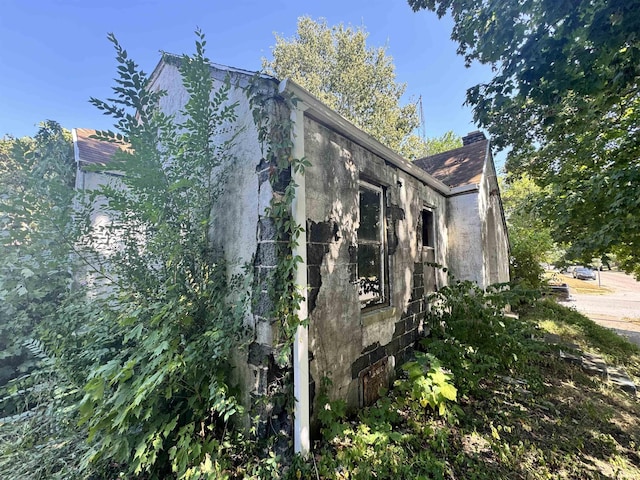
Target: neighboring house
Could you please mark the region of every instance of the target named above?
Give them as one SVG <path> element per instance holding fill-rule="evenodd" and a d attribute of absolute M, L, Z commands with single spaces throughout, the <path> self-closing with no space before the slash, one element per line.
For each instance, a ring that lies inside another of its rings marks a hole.
<path fill-rule="evenodd" d="M 449 210 L 449 226 L 450 243 L 454 246 L 446 264 L 458 279 L 474 281 L 484 289 L 490 284 L 509 282 L 509 247 L 507 230 L 494 163 L 489 141 L 481 131 L 473 131 L 463 138 L 463 146 L 459 148 L 417 160 L 414 163 L 451 188 L 451 194 L 448 198 Z"/>
<path fill-rule="evenodd" d="M 484 287 L 491 280 L 508 281 L 506 235 L 492 161 L 486 140 L 482 168 L 468 178 L 472 180 L 454 186 L 407 161 L 338 115 L 295 83 L 259 76 L 260 89 L 273 98 L 289 93 L 298 99 L 294 108 L 272 102 L 269 112 L 272 122 L 291 120 L 293 127 L 293 157 L 307 159 L 311 164 L 303 174 L 287 172 L 273 185 L 268 179 L 275 166 L 264 158 L 244 89 L 254 77 L 253 73 L 212 64 L 211 73 L 217 87 L 229 76 L 233 86 L 229 102 L 238 102 L 238 123 L 243 127 L 237 136 L 233 159 L 227 167 L 225 190 L 213 215 L 212 240 L 239 269 L 247 262 L 253 264 L 252 310 L 245 321 L 254 333 L 254 340 L 244 356 L 236 360 L 238 379 L 245 393 L 244 401 L 248 406 L 256 396 L 266 393 L 277 368 L 272 355 L 279 322 L 272 315 L 269 281 L 278 261 L 275 227 L 265 211 L 274 196 L 281 192 L 291 175 L 297 184 L 292 216 L 307 229 L 293 254 L 301 256 L 296 282 L 307 287 L 298 315 L 309 320 L 309 330 L 299 328 L 294 345 L 293 367 L 294 373 L 296 451 L 308 449 L 308 417 L 324 377 L 331 379 L 328 395 L 333 399 L 343 399 L 352 408 L 372 403 L 378 396 L 379 387 L 387 386 L 396 368 L 412 356 L 414 345 L 423 332 L 423 320 L 428 309 L 425 296 L 448 282 L 447 275 L 433 265 L 451 265 L 457 277 L 473 279 Z M 178 70 L 181 58 L 165 53 L 151 77 L 151 88 L 167 91 L 160 104 L 165 113 L 178 114 L 188 98 Z M 109 150 L 101 161 L 91 155 L 102 150 L 86 138 L 89 131 L 78 129 L 74 132 L 81 188 L 87 188 L 92 177 L 85 167 L 93 162 L 108 162 Z"/>
<path fill-rule="evenodd" d="M 113 156 L 121 147 L 114 143 L 106 142 L 91 138 L 97 132 L 93 129 L 75 128 L 72 132 L 76 168 L 75 189 L 81 192 L 89 192 L 105 185 L 120 186 L 122 173 L 106 169 Z M 117 240 L 105 233 L 112 220 L 102 207 L 104 203 L 104 198 L 98 197 L 91 203 L 90 220 L 93 230 L 94 238 L 93 247 L 105 254 L 109 249 L 110 243 Z M 93 265 L 98 268 L 89 268 L 84 261 L 75 273 L 75 280 L 83 285 L 87 285 L 92 287 L 89 291 L 91 295 L 99 295 L 104 287 L 109 283 L 105 278 L 98 274 L 101 266 Z M 86 260 L 95 264 L 95 260 L 89 252 L 85 251 Z M 76 208 L 80 209 L 80 204 L 76 204 Z M 103 269 L 107 265 L 102 265 Z"/>

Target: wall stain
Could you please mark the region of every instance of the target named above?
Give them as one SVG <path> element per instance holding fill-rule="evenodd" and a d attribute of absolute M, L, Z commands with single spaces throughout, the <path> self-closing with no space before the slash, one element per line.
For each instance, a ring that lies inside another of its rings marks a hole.
<path fill-rule="evenodd" d="M 308 313 L 311 314 L 315 308 L 318 294 L 322 284 L 322 277 L 320 271 L 321 265 L 324 257 L 329 251 L 329 245 L 333 242 L 340 240 L 338 223 L 330 219 L 324 222 L 317 222 L 307 219 L 307 252 L 308 284 L 310 288 L 308 294 Z"/>

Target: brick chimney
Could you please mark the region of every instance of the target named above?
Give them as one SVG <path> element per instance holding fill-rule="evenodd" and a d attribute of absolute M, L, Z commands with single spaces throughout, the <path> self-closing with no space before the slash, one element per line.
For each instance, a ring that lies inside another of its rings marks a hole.
<path fill-rule="evenodd" d="M 462 138 L 463 144 L 464 146 L 484 140 L 486 140 L 484 133 L 478 130 L 477 130 L 467 134 L 467 135 Z"/>

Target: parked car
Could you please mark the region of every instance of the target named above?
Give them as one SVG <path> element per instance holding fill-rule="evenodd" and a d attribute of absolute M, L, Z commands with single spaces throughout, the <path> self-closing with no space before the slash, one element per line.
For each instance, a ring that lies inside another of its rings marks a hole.
<path fill-rule="evenodd" d="M 585 280 L 595 280 L 596 278 L 596 273 L 592 270 L 588 268 L 576 268 L 573 272 L 573 277 L 578 279 Z"/>

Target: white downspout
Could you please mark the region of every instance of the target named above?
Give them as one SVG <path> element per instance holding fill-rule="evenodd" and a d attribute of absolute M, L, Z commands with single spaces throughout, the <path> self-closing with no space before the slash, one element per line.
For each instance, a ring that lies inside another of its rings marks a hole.
<path fill-rule="evenodd" d="M 294 409 L 294 451 L 306 457 L 310 451 L 310 414 L 308 343 L 308 330 L 306 326 L 299 325 L 296 330 L 293 347 L 293 364 L 295 404 Z M 297 313 L 297 317 L 301 320 L 306 320 L 308 316 L 307 289 L 307 250 L 306 227 L 306 192 L 305 177 L 302 172 L 296 172 L 292 170 L 292 178 L 296 185 L 294 198 L 292 204 L 292 216 L 295 223 L 305 228 L 298 239 L 297 244 L 292 253 L 294 257 L 299 256 L 302 260 L 297 266 L 295 278 L 295 283 L 301 295 L 301 299 Z M 293 126 L 292 131 L 292 158 L 299 159 L 303 158 L 305 154 L 304 143 L 304 107 L 301 101 L 291 109 L 290 117 Z M 280 85 L 280 92 L 287 90 L 287 83 L 285 79 Z"/>

